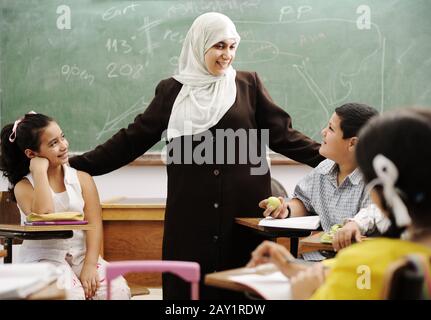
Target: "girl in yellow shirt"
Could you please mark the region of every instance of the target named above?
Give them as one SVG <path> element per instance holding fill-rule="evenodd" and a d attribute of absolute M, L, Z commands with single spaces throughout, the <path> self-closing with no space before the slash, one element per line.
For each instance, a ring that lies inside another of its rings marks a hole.
<path fill-rule="evenodd" d="M 356 153 L 357 163 L 369 185 L 373 201 L 391 221 L 391 226 L 383 237 L 355 244 L 340 251 L 335 258 L 310 266 L 289 263 L 285 262 L 293 258 L 285 247 L 272 242 L 264 242 L 254 250 L 248 266 L 253 266 L 263 263 L 272 262 L 278 266 L 283 273 L 291 279 L 293 299 L 383 299 L 385 276 L 390 265 L 401 258 L 411 254 L 416 254 L 429 265 L 431 257 L 431 149 L 427 146 L 431 140 L 431 110 L 411 109 L 389 113 L 372 119 L 360 133 Z M 403 240 L 399 239 L 403 233 Z"/>

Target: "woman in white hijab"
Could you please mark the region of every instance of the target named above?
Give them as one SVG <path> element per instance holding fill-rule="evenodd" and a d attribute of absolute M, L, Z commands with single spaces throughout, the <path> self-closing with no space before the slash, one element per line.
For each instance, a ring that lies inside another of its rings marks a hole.
<path fill-rule="evenodd" d="M 203 281 L 206 273 L 243 266 L 248 260 L 250 253 L 262 239 L 235 224 L 235 217 L 260 217 L 262 213 L 258 205 L 259 201 L 271 195 L 270 174 L 267 170 L 259 174 L 250 173 L 258 166 L 249 157 L 250 150 L 244 147 L 250 140 L 238 141 L 234 138 L 234 146 L 224 146 L 225 136 L 219 139 L 218 132 L 232 133 L 245 132 L 250 136 L 257 136 L 253 132 L 263 129 L 269 130 L 269 138 L 260 135 L 248 146 L 264 151 L 267 144 L 271 149 L 297 161 L 315 166 L 324 159 L 318 154 L 319 144 L 293 129 L 290 116 L 273 102 L 256 73 L 235 71 L 232 65 L 240 40 L 234 24 L 228 17 L 219 13 L 206 13 L 195 19 L 185 39 L 179 61 L 179 69 L 176 75 L 159 83 L 153 100 L 144 112 L 136 117 L 134 122 L 94 150 L 70 159 L 71 166 L 94 175 L 105 174 L 127 164 L 147 151 L 167 133 L 169 158 L 176 160 L 167 163 L 168 189 L 164 224 L 163 259 L 194 261 L 199 262 Z M 189 286 L 175 276 L 163 274 L 163 294 L 165 299 L 187 299 L 190 294 Z M 244 296 L 204 286 L 202 281 L 199 294 L 202 299 L 239 298 Z M 267 167 L 265 151 L 260 159 Z"/>
<path fill-rule="evenodd" d="M 231 64 L 235 57 L 236 49 L 240 42 L 240 38 L 232 21 L 224 15 L 210 12 L 202 15 L 194 21 L 185 39 L 179 60 L 179 73 L 173 77 L 183 85 L 174 103 L 168 126 L 168 139 L 188 134 L 198 134 L 214 126 L 223 116 L 234 103 L 237 91 L 235 81 L 236 73 Z"/>

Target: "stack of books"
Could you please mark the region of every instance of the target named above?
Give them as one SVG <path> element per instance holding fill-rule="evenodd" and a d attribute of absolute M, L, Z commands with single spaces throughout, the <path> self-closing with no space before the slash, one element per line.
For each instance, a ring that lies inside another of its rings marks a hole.
<path fill-rule="evenodd" d="M 41 214 L 32 213 L 28 215 L 26 220 L 23 224 L 27 225 L 35 226 L 40 225 L 77 225 L 88 224 L 88 221 L 84 220 L 84 214 L 80 212 L 55 212 L 57 213 Z"/>

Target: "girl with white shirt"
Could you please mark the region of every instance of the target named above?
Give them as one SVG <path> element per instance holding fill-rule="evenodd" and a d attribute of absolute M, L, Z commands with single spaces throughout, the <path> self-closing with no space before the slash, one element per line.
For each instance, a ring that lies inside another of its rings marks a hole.
<path fill-rule="evenodd" d="M 1 133 L 1 163 L 0 168 L 11 184 L 21 215 L 22 224 L 29 213 L 46 214 L 56 212 L 71 211 L 84 213 L 85 219 L 96 228 L 85 232 L 81 230 L 73 231 L 73 237 L 69 239 L 37 240 L 25 240 L 20 251 L 19 261 L 25 263 L 46 261 L 65 268 L 70 272 L 71 284 L 64 283 L 65 287 L 70 289 L 67 293 L 69 299 L 106 299 L 106 283 L 104 275 L 106 263 L 99 255 L 103 236 L 100 201 L 95 184 L 91 176 L 84 172 L 76 170 L 68 166 L 68 142 L 58 124 L 52 118 L 31 112 L 13 123 L 5 126 Z M 113 287 L 113 297 L 119 299 L 130 299 L 130 291 L 124 278 L 119 278 Z"/>

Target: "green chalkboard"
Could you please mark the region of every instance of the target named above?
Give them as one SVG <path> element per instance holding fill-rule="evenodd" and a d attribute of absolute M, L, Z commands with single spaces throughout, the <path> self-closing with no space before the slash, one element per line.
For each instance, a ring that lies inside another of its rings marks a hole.
<path fill-rule="evenodd" d="M 212 0 L 190 1 L 31 0 L 26 1 L 0 0 L 0 97 L 1 125 L 10 122 L 30 110 L 48 114 L 58 120 L 70 141 L 72 151 L 85 151 L 103 142 L 119 129 L 125 126 L 151 102 L 157 82 L 174 74 L 183 39 L 194 18 L 203 12 L 216 11 L 227 14 L 235 23 L 242 38 L 234 65 L 237 70 L 257 71 L 275 101 L 292 115 L 294 127 L 319 140 L 320 132 L 335 108 L 345 102 L 358 101 L 370 104 L 381 110 L 414 105 L 431 106 L 431 0 L 376 0 L 367 2 L 367 8 L 362 0 L 297 0 L 281 1 L 246 0 L 216 1 Z M 152 150 L 160 150 L 163 144 L 159 143 Z"/>

